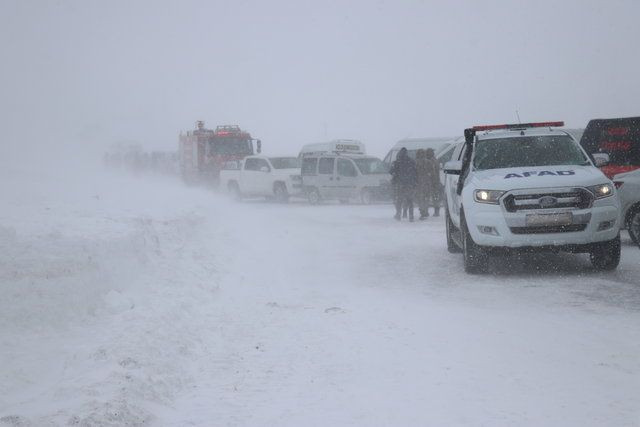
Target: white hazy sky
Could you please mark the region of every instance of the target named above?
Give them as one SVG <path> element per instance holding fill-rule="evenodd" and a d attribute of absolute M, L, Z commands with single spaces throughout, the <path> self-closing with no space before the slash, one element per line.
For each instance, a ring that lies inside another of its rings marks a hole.
<path fill-rule="evenodd" d="M 355 138 L 363 140 L 374 154 L 383 155 L 394 141 L 404 137 L 456 135 L 472 124 L 515 121 L 516 108 L 523 121 L 564 119 L 570 127 L 583 127 L 590 118 L 640 115 L 640 71 L 640 1 L 358 1 L 28 1 L 0 0 L 0 109 L 1 143 L 5 148 L 27 143 L 79 143 L 97 146 L 124 140 L 139 141 L 149 148 L 174 149 L 178 131 L 191 129 L 195 120 L 204 119 L 209 124 L 238 124 L 263 140 L 266 151 L 295 154 L 302 144 L 332 138 Z"/>

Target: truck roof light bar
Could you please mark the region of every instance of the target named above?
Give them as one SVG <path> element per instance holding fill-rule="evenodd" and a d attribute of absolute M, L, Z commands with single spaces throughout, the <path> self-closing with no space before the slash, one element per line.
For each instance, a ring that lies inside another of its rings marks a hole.
<path fill-rule="evenodd" d="M 540 122 L 532 123 L 510 124 L 488 125 L 475 126 L 471 128 L 475 131 L 488 131 L 492 130 L 513 129 L 537 128 L 542 127 L 564 127 L 564 121 L 554 121 L 552 122 Z"/>

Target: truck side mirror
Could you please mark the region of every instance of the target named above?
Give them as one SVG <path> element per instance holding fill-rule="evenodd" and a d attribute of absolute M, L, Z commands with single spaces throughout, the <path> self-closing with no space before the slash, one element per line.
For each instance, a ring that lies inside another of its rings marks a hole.
<path fill-rule="evenodd" d="M 259 140 L 256 141 L 257 153 L 261 153 L 261 140 L 257 139 Z"/>
<path fill-rule="evenodd" d="M 458 160 L 454 161 L 450 161 L 445 163 L 444 168 L 444 172 L 445 174 L 454 175 L 460 175 L 462 170 L 462 161 Z"/>
<path fill-rule="evenodd" d="M 265 166 L 262 166 L 260 169 L 261 172 L 265 172 L 266 173 L 270 172 L 270 171 L 269 167 Z"/>
<path fill-rule="evenodd" d="M 599 168 L 605 166 L 610 163 L 610 158 L 608 154 L 606 153 L 594 153 L 592 154 L 595 164 L 595 166 Z"/>

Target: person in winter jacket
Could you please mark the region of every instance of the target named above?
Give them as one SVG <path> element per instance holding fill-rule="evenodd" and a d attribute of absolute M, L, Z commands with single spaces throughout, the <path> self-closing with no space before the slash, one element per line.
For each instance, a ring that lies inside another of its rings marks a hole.
<path fill-rule="evenodd" d="M 414 220 L 413 205 L 413 200 L 417 182 L 417 175 L 415 161 L 408 156 L 407 149 L 403 147 L 399 152 L 396 159 L 391 166 L 390 173 L 392 176 L 392 183 L 394 190 L 396 212 L 395 217 L 396 220 L 401 220 L 402 207 L 407 207 L 410 221 Z"/>
<path fill-rule="evenodd" d="M 419 219 L 424 221 L 428 216 L 427 194 L 429 190 L 429 170 L 430 166 L 425 149 L 418 149 L 416 155 L 417 185 L 415 195 L 416 201 L 418 205 L 420 215 Z"/>
<path fill-rule="evenodd" d="M 429 215 L 428 208 L 430 204 L 434 207 L 434 216 L 439 216 L 440 194 L 441 189 L 440 178 L 440 169 L 438 161 L 435 157 L 433 148 L 425 150 L 418 150 L 416 157 L 417 177 L 417 191 L 416 195 L 419 206 L 420 214 L 420 220 L 426 219 Z"/>

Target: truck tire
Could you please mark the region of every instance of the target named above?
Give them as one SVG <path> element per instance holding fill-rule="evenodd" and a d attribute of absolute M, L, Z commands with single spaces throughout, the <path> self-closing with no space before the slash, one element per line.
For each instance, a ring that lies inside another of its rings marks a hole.
<path fill-rule="evenodd" d="M 233 199 L 237 201 L 241 201 L 242 199 L 242 194 L 240 190 L 239 186 L 236 181 L 232 181 L 228 183 L 228 191 L 230 195 Z"/>
<path fill-rule="evenodd" d="M 458 245 L 453 239 L 451 235 L 454 227 L 455 227 L 451 220 L 448 208 L 445 204 L 445 215 L 446 233 L 447 249 L 449 253 L 461 253 L 462 249 Z"/>
<path fill-rule="evenodd" d="M 616 269 L 619 264 L 621 255 L 621 246 L 620 237 L 619 234 L 616 238 L 610 241 L 594 244 L 593 248 L 590 253 L 590 261 L 595 269 L 605 271 L 610 271 Z"/>
<path fill-rule="evenodd" d="M 316 205 L 320 203 L 321 197 L 320 199 L 320 194 L 317 188 L 309 188 L 311 189 L 307 190 L 307 194 L 308 202 L 313 205 Z"/>
<path fill-rule="evenodd" d="M 487 256 L 482 247 L 476 244 L 473 240 L 469 232 L 463 212 L 461 212 L 461 217 L 460 221 L 461 229 L 461 235 L 463 246 L 462 250 L 464 261 L 464 269 L 467 274 L 478 274 L 486 271 L 486 266 Z"/>
<path fill-rule="evenodd" d="M 371 190 L 365 188 L 361 190 L 360 199 L 361 203 L 365 205 L 368 205 L 372 203 L 372 194 Z"/>
<path fill-rule="evenodd" d="M 274 184 L 274 188 L 273 190 L 276 202 L 281 203 L 287 203 L 289 200 L 289 196 L 288 192 L 284 183 L 279 182 Z"/>
<path fill-rule="evenodd" d="M 635 244 L 640 245 L 640 206 L 635 206 L 631 211 L 627 218 L 626 226 L 630 237 Z"/>

